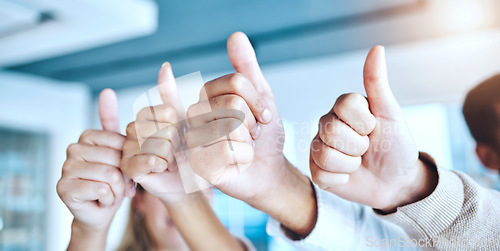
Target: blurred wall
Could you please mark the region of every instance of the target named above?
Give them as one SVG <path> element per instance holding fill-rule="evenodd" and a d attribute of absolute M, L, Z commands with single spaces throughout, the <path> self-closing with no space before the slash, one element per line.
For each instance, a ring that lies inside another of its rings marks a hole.
<path fill-rule="evenodd" d="M 45 190 L 47 201 L 43 201 L 47 212 L 45 219 L 46 250 L 65 250 L 69 242 L 72 217 L 69 211 L 59 198 L 56 192 L 56 185 L 61 176 L 62 167 L 66 157 L 66 149 L 69 144 L 77 141 L 81 132 L 89 126 L 90 103 L 91 105 L 90 91 L 85 85 L 76 83 L 67 83 L 39 77 L 11 72 L 0 71 L 0 126 L 35 132 L 40 132 L 48 135 L 50 144 L 46 146 L 49 150 L 47 174 L 47 179 L 45 187 L 40 188 Z"/>

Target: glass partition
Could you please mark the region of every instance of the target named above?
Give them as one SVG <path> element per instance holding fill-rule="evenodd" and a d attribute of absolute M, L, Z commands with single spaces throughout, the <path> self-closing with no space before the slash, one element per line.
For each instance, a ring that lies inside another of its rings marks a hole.
<path fill-rule="evenodd" d="M 23 131 L 0 127 L 0 246 L 0 250 L 6 251 L 23 250 L 43 250 L 45 246 L 45 241 L 48 234 L 43 230 L 45 229 L 47 208 L 47 196 L 46 192 L 47 180 L 46 176 L 48 159 L 48 137 L 45 133 Z"/>

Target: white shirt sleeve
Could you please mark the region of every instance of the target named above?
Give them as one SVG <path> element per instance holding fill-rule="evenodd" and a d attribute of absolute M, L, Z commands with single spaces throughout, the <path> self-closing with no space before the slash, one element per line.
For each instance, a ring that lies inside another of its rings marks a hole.
<path fill-rule="evenodd" d="M 315 186 L 314 188 L 316 193 L 318 212 L 318 216 L 316 224 L 313 230 L 306 238 L 299 240 L 293 240 L 289 238 L 279 222 L 270 217 L 267 226 L 267 231 L 269 235 L 275 238 L 283 240 L 299 250 L 409 250 L 419 250 L 409 238 L 402 228 L 389 222 L 383 220 L 376 216 L 371 208 L 347 201 L 340 198 Z"/>

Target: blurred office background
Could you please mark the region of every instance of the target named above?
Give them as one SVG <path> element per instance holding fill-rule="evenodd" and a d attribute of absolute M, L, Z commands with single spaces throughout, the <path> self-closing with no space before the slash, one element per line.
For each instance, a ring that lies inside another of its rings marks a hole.
<path fill-rule="evenodd" d="M 35 0 L 0 0 L 0 250 L 64 250 L 69 240 L 72 216 L 58 197 L 55 190 L 68 145 L 76 141 L 85 128 L 100 128 L 97 113 L 97 94 L 107 86 L 118 91 L 122 130 L 134 119 L 132 103 L 141 94 L 155 85 L 157 72 L 164 60 L 172 63 L 176 77 L 199 71 L 205 82 L 232 71 L 225 49 L 225 41 L 233 31 L 246 32 L 254 45 L 265 75 L 273 88 L 286 129 L 286 156 L 307 175 L 309 144 L 315 133 L 319 117 L 329 110 L 338 96 L 346 92 L 363 92 L 362 69 L 365 57 L 370 47 L 379 44 L 385 45 L 391 86 L 404 111 L 420 149 L 434 155 L 439 165 L 466 172 L 483 185 L 498 188 L 498 177 L 484 170 L 474 155 L 474 144 L 468 132 L 460 111 L 465 92 L 478 82 L 500 71 L 500 2 L 495 0 L 377 0 L 256 1 L 202 0 L 191 1 L 113 0 L 104 1 L 88 0 L 59 1 Z M 236 235 L 243 235 L 252 240 L 259 250 L 288 250 L 288 245 L 267 236 L 264 228 L 268 217 L 243 203 L 216 192 L 213 205 L 224 224 Z M 109 249 L 113 250 L 119 244 L 125 223 L 130 201 L 126 201 L 117 215 L 109 236 Z M 179 89 L 186 107 L 197 100 L 200 86 L 180 84 Z"/>

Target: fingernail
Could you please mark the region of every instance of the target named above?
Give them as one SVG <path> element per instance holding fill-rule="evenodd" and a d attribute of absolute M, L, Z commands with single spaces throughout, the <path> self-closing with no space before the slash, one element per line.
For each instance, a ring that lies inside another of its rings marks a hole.
<path fill-rule="evenodd" d="M 257 126 L 257 128 L 254 133 L 253 135 L 253 139 L 258 139 L 260 136 L 262 131 L 261 126 L 260 124 L 255 125 Z"/>
<path fill-rule="evenodd" d="M 272 114 L 270 110 L 267 107 L 262 114 L 262 119 L 264 123 L 267 123 L 271 122 L 272 118 Z"/>
<path fill-rule="evenodd" d="M 162 68 L 169 66 L 170 66 L 170 63 L 168 62 L 164 62 L 161 67 Z"/>

